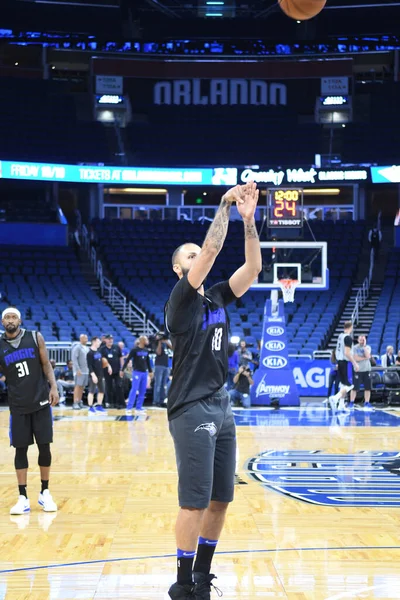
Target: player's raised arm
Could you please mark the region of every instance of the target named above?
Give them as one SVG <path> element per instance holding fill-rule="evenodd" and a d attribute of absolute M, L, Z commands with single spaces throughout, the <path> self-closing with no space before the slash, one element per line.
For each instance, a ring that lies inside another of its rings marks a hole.
<path fill-rule="evenodd" d="M 242 196 L 242 187 L 238 185 L 228 190 L 222 198 L 218 209 L 208 231 L 200 252 L 195 258 L 188 274 L 188 280 L 191 286 L 195 289 L 200 288 L 211 269 L 217 257 L 223 246 L 228 229 L 230 212 L 232 204 L 235 201 L 239 207 L 243 201 Z"/>
<path fill-rule="evenodd" d="M 229 283 L 232 291 L 236 297 L 241 297 L 250 287 L 262 269 L 262 261 L 260 243 L 255 221 L 255 212 L 257 205 L 259 194 L 255 183 L 249 183 L 242 187 L 242 196 L 243 202 L 237 204 L 238 211 L 242 218 L 244 223 L 245 237 L 245 262 L 230 278 Z"/>

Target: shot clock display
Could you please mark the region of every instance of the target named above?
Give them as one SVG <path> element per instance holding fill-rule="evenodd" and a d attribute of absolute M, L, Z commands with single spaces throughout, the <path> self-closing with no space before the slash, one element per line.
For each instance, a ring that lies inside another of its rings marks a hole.
<path fill-rule="evenodd" d="M 267 205 L 268 227 L 273 228 L 301 228 L 303 225 L 303 190 L 299 188 L 273 188 L 267 190 Z"/>

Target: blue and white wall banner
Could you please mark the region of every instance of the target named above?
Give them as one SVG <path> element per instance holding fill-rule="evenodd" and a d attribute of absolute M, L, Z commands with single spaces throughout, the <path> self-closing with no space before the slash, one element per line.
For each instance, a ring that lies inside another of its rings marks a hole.
<path fill-rule="evenodd" d="M 208 168 L 188 169 L 184 168 L 130 167 L 95 166 L 73 165 L 4 161 L 0 161 L 0 178 L 9 179 L 40 181 L 73 182 L 75 183 L 124 184 L 199 185 L 225 185 L 234 186 L 237 182 L 237 168 Z"/>
<path fill-rule="evenodd" d="M 329 360 L 309 360 L 290 358 L 288 360 L 288 368 L 290 369 L 297 391 L 298 397 L 327 397 L 329 382 L 329 377 L 331 369 L 331 364 Z M 259 389 L 254 391 L 257 382 L 253 385 L 252 392 L 252 405 L 270 405 L 270 400 L 264 396 L 270 396 L 279 400 L 280 405 L 284 406 L 286 404 L 280 399 L 291 393 L 291 386 L 287 378 L 287 371 L 283 369 L 276 369 L 272 371 L 265 372 L 261 379 L 257 375 L 260 369 L 255 373 L 254 378 L 258 378 Z M 271 359 L 274 364 L 278 363 L 277 357 Z"/>
<path fill-rule="evenodd" d="M 277 314 L 272 314 L 272 300 L 267 300 L 265 304 L 264 315 L 262 345 L 260 356 L 260 365 L 254 375 L 254 383 L 251 389 L 251 405 L 270 405 L 274 400 L 278 400 L 281 406 L 299 406 L 299 396 L 292 369 L 289 363 L 283 301 L 279 301 Z"/>

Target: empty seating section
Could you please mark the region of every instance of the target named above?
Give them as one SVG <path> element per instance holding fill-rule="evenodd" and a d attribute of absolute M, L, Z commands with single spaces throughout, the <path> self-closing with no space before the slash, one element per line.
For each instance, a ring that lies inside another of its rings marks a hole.
<path fill-rule="evenodd" d="M 32 248 L 0 246 L 0 289 L 2 296 L 0 303 L 0 311 L 10 304 L 19 307 L 23 316 L 23 325 L 28 328 L 39 330 L 48 342 L 76 340 L 81 333 L 87 333 L 89 337 L 106 333 L 112 333 L 116 341 L 123 340 L 129 347 L 134 343 L 132 334 L 100 299 L 83 278 L 79 266 L 70 248 Z"/>
<path fill-rule="evenodd" d="M 126 130 L 131 149 L 134 153 L 136 163 L 145 166 L 151 165 L 164 166 L 195 166 L 207 164 L 213 166 L 221 166 L 253 164 L 255 156 L 260 164 L 306 164 L 311 163 L 315 154 L 315 148 L 321 147 L 322 129 L 314 123 L 299 126 L 297 115 L 288 113 L 288 108 L 274 107 L 273 111 L 258 106 L 246 107 L 225 106 L 212 108 L 199 106 L 159 106 L 155 108 L 146 108 L 146 118 L 130 124 Z M 247 140 L 249 130 L 256 131 L 257 135 L 252 137 L 251 143 L 232 144 L 229 132 L 234 131 L 236 140 Z M 302 140 L 300 145 L 287 143 L 293 136 L 295 130 L 297 138 Z"/>
<path fill-rule="evenodd" d="M 340 132 L 342 136 L 340 152 L 343 161 L 362 162 L 366 161 L 366 149 L 368 149 L 368 161 L 383 165 L 385 164 L 392 165 L 397 158 L 398 141 L 400 137 L 400 121 L 398 117 L 398 109 L 400 101 L 400 91 L 397 84 L 387 82 L 383 85 L 366 85 L 362 87 L 357 95 L 357 114 L 366 120 L 350 123 Z"/>
<path fill-rule="evenodd" d="M 376 309 L 375 316 L 370 332 L 368 340 L 369 345 L 371 345 L 373 353 L 381 355 L 385 353 L 387 346 L 393 346 L 396 354 L 400 346 L 400 249 L 393 249 L 389 252 L 383 289 Z"/>
<path fill-rule="evenodd" d="M 13 189 L 12 191 L 0 188 L 0 222 L 4 221 L 13 222 L 24 222 L 53 223 L 58 222 L 58 213 L 56 209 L 51 209 L 43 198 L 43 192 L 32 189 L 27 189 L 23 191 Z"/>
<path fill-rule="evenodd" d="M 201 245 L 209 224 L 194 223 L 183 221 L 94 220 L 93 224 L 98 235 L 100 258 L 110 272 L 114 283 L 148 314 L 159 326 L 163 326 L 163 308 L 176 279 L 172 270 L 171 259 L 174 249 L 187 240 Z M 332 328 L 340 316 L 351 286 L 351 278 L 355 277 L 365 226 L 364 222 L 319 222 L 313 224 L 314 235 L 319 240 L 328 240 L 328 258 L 331 274 L 329 291 L 303 292 L 297 290 L 294 304 L 286 304 L 285 311 L 287 317 L 290 349 L 291 353 L 309 354 L 325 346 Z M 251 291 L 229 308 L 232 335 L 243 337 L 253 346 L 262 335 L 262 320 L 266 294 Z M 244 239 L 242 222 L 231 222 L 225 245 L 215 264 L 207 285 L 228 277 L 244 261 Z"/>
<path fill-rule="evenodd" d="M 11 78 L 2 78 L 0 89 L 0 123 L 1 153 L 0 159 L 58 163 L 98 162 L 103 164 L 109 160 L 109 154 L 107 140 L 103 125 L 96 122 L 78 122 L 74 99 L 63 84 L 46 80 L 23 80 Z M 89 111 L 88 119 L 92 118 Z"/>

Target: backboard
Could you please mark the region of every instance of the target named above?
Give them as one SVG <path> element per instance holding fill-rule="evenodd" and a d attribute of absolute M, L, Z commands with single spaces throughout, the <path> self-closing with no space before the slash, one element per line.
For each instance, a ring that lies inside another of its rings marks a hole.
<path fill-rule="evenodd" d="M 263 262 L 263 268 L 257 279 L 251 287 L 251 290 L 265 291 L 279 289 L 278 280 L 283 279 L 298 279 L 297 289 L 308 290 L 325 290 L 329 288 L 329 272 L 327 264 L 327 242 L 307 241 L 267 241 L 260 242 Z"/>

